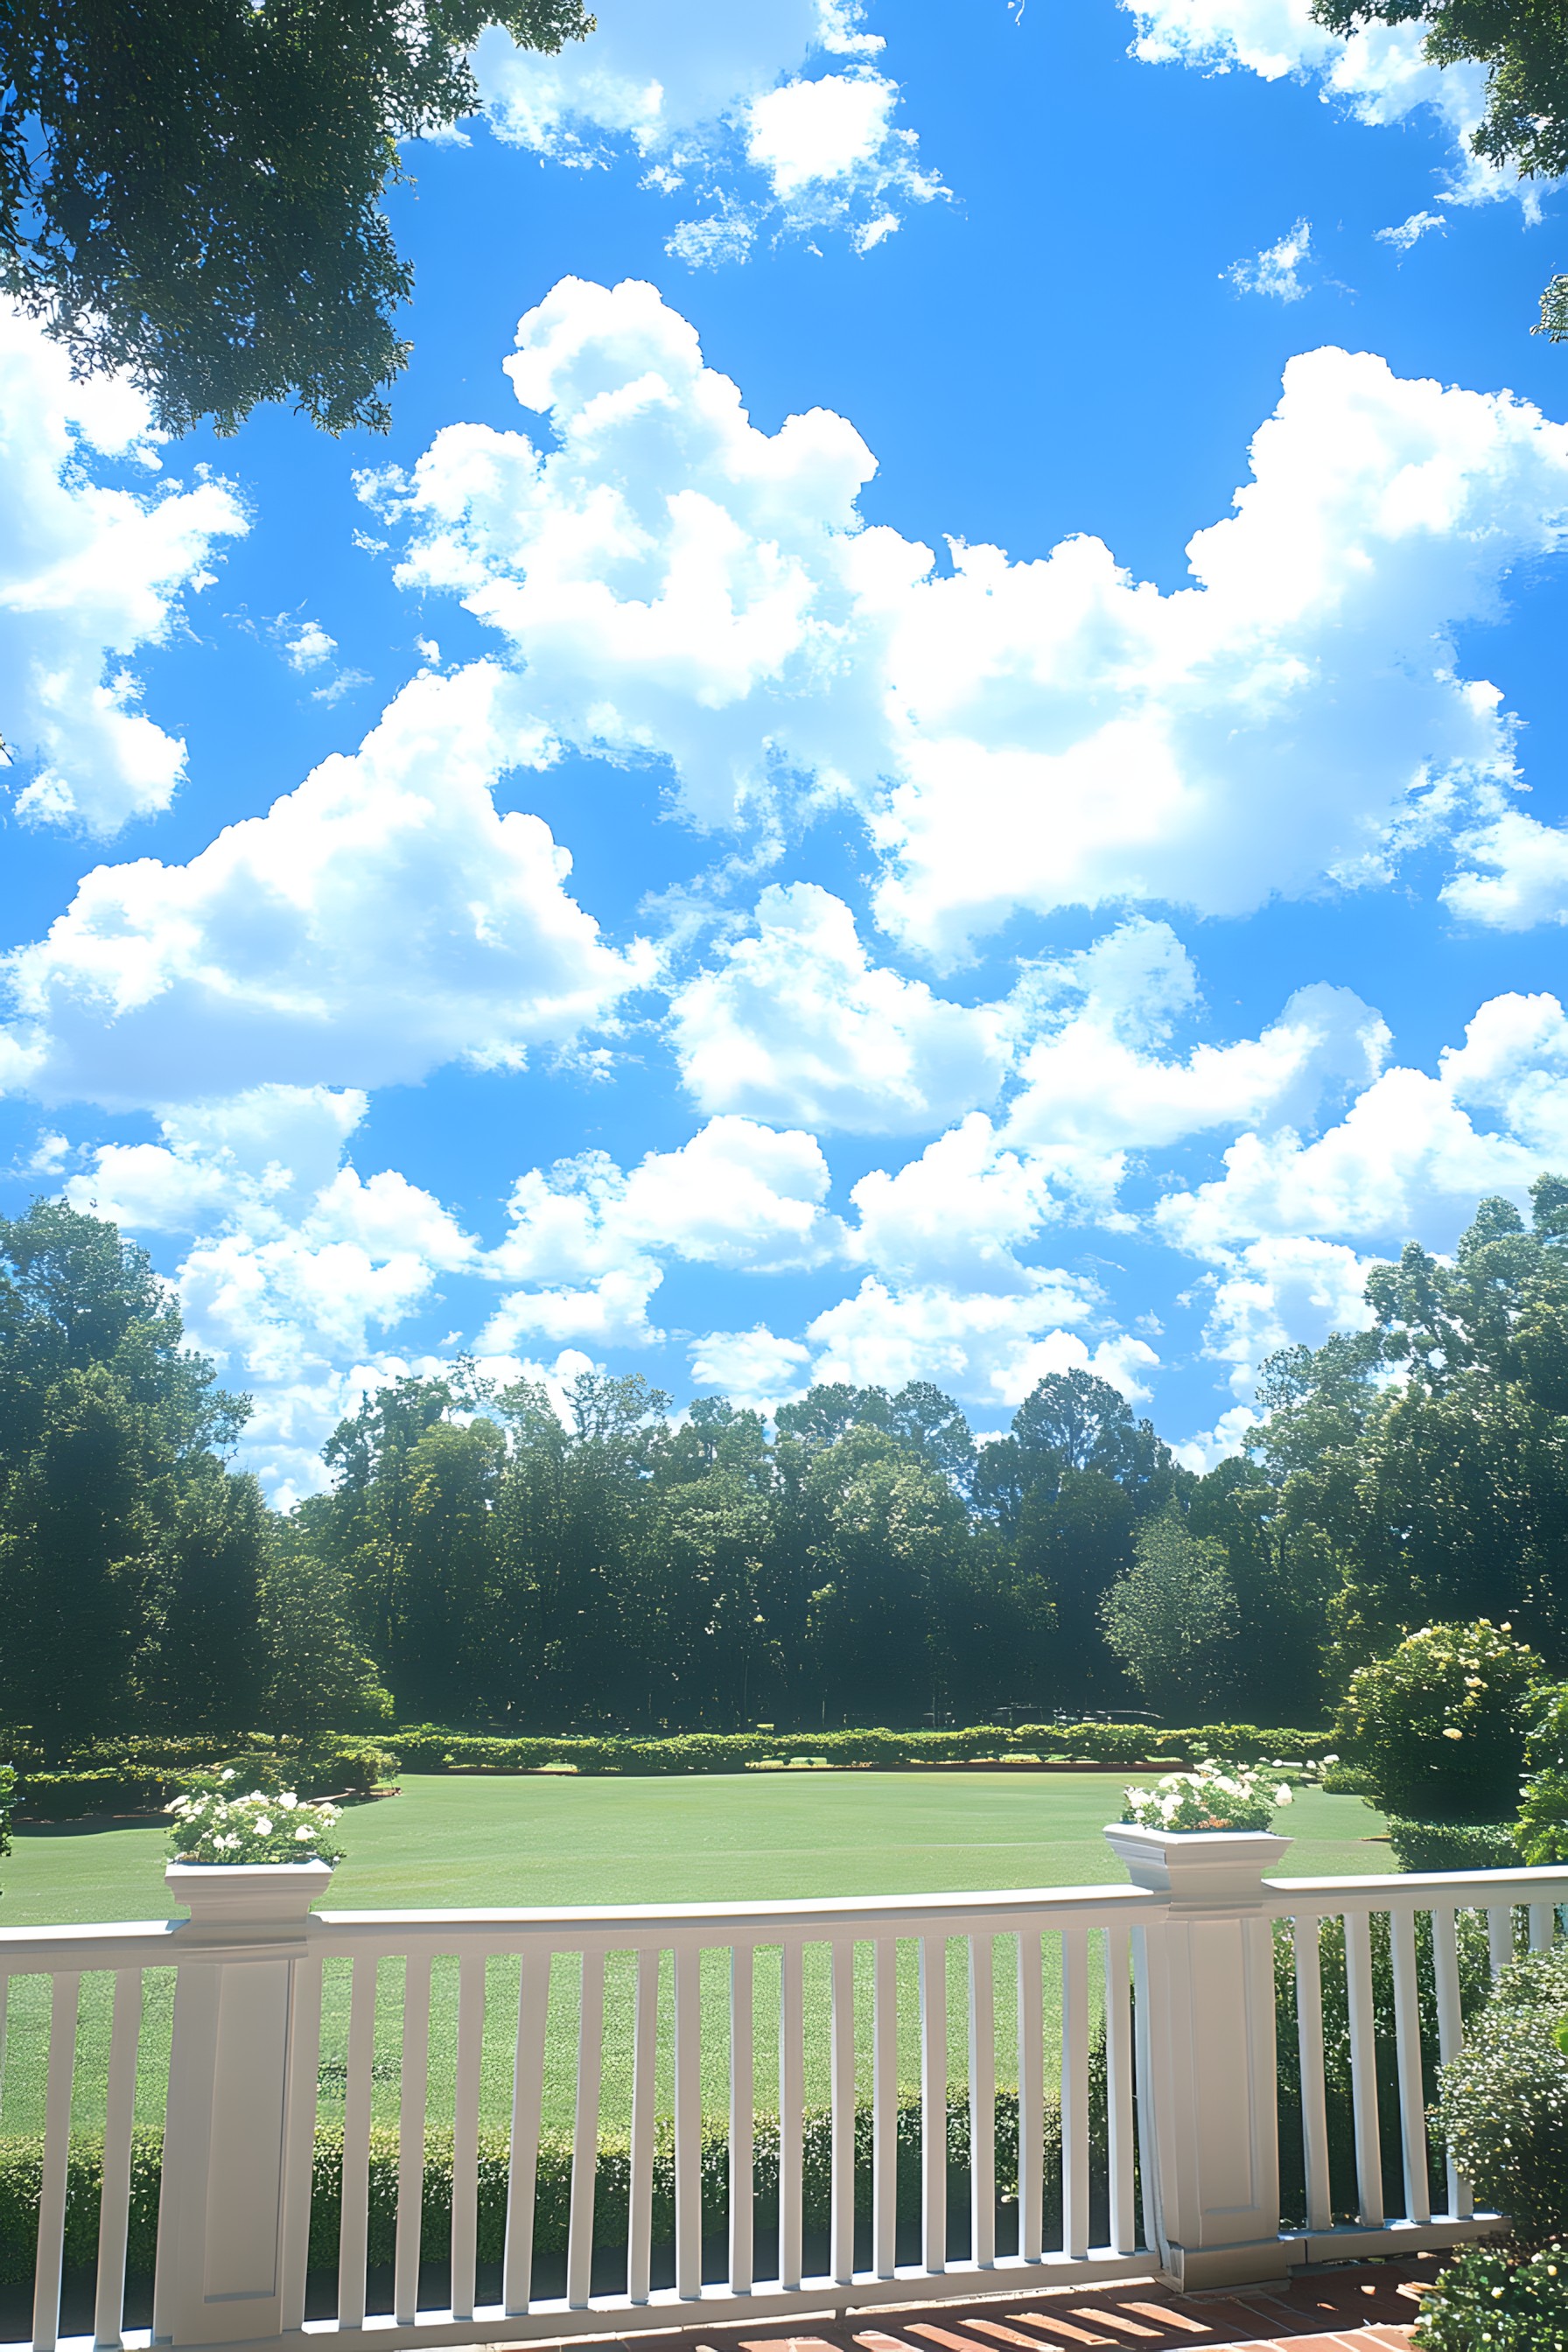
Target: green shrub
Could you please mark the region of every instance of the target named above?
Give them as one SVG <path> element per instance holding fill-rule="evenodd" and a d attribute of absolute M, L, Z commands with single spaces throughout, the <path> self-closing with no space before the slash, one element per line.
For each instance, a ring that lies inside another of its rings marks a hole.
<path fill-rule="evenodd" d="M 0 1765 L 0 1858 L 11 1853 L 10 1831 L 16 1790 L 16 1771 L 10 1765 Z"/>
<path fill-rule="evenodd" d="M 1343 1919 L 1332 1916 L 1322 1920 L 1319 1936 L 1324 2074 L 1333 2220 L 1354 2221 L 1358 2205 L 1351 2046 Z M 1306 2201 L 1293 1933 L 1289 1920 L 1278 1920 L 1274 1927 L 1281 2213 L 1289 2227 L 1306 2223 Z M 1403 2210 L 1403 2159 L 1400 2130 L 1394 1981 L 1388 1914 L 1373 1913 L 1370 1927 L 1380 2159 L 1386 2210 Z M 1483 1913 L 1461 1909 L 1456 1919 L 1461 2006 L 1468 2018 L 1482 2006 L 1490 1979 L 1488 1930 Z M 1426 2080 L 1437 2080 L 1439 2040 L 1430 1915 L 1417 1913 L 1415 1922 L 1419 2032 Z M 1436 2210 L 1446 2203 L 1446 2159 L 1440 2144 L 1430 2150 L 1430 2184 Z"/>
<path fill-rule="evenodd" d="M 1496 1824 L 1416 1822 L 1393 1815 L 1387 1824 L 1390 1846 L 1398 1867 L 1403 1872 L 1440 1872 L 1460 1870 L 1518 1868 L 1521 1854 L 1512 1829 Z"/>
<path fill-rule="evenodd" d="M 1436 2115 L 1440 2131 L 1481 2202 L 1510 2215 L 1517 2236 L 1527 2245 L 1540 2244 L 1568 2226 L 1568 2060 L 1555 2036 L 1568 2009 L 1568 1946 L 1516 1958 L 1503 1968 L 1489 2002 L 1471 2022 L 1465 2050 L 1443 2070 Z"/>
<path fill-rule="evenodd" d="M 25 2284 L 34 2274 L 44 2142 L 37 2137 L 0 2142 L 0 2286 Z M 96 2258 L 102 2158 L 101 2141 L 72 2137 L 68 2175 L 65 2263 L 70 2270 L 90 2269 Z M 314 2151 L 310 2249 L 310 2267 L 330 2270 L 337 2261 L 342 2205 L 342 2128 L 326 2123 L 318 2127 Z M 557 2253 L 567 2248 L 573 2143 L 566 2134 L 545 2134 L 539 2147 L 533 2244 L 537 2253 Z M 399 2153 L 398 2128 L 374 2126 L 370 2137 L 367 2260 L 373 2267 L 391 2263 L 395 2255 Z M 142 2276 L 153 2270 L 161 2170 L 161 2137 L 139 2133 L 133 2144 L 128 2271 Z M 505 2129 L 487 2126 L 479 2138 L 478 2256 L 481 2262 L 499 2260 L 503 2252 L 510 2147 Z M 432 2127 L 426 2138 L 422 2256 L 437 2262 L 449 2256 L 454 2134 Z M 601 2137 L 595 2178 L 595 2243 L 611 2247 L 626 2243 L 629 2195 L 629 2146 L 624 2136 Z M 832 2118 L 826 2109 L 811 2109 L 804 2120 L 804 2210 L 807 2227 L 826 2226 L 830 2214 Z M 728 2212 L 728 2144 L 724 2126 L 715 2120 L 703 2130 L 700 2182 L 706 2229 L 722 2227 Z M 776 2118 L 760 2114 L 754 2126 L 754 2215 L 763 2227 L 777 2216 L 779 2137 Z M 919 2099 L 906 2095 L 897 2110 L 898 2179 L 906 2211 L 919 2210 L 922 2116 Z M 653 2235 L 656 2245 L 673 2238 L 675 2184 L 673 2126 L 666 2116 L 657 2136 L 653 2172 Z M 996 2189 L 1004 2199 L 1016 2198 L 1017 2093 L 1003 2088 L 995 2098 Z M 1049 2104 L 1043 2116 L 1044 2198 L 1047 2217 L 1059 2216 L 1061 2184 L 1059 2116 Z M 870 2210 L 872 2129 L 868 2107 L 856 2116 L 856 2210 Z M 969 2158 L 967 2095 L 955 2091 L 947 2101 L 948 2160 L 956 2176 Z M 1104 2157 L 1103 2061 L 1096 2053 L 1091 2070 L 1094 2147 Z"/>
<path fill-rule="evenodd" d="M 22 1783 L 18 1809 L 25 1818 L 45 1821 L 76 1820 L 96 1815 L 160 1810 L 183 1785 L 185 1775 L 107 1765 L 87 1769 L 26 1772 Z"/>
<path fill-rule="evenodd" d="M 1568 2250 L 1554 2241 L 1522 2261 L 1508 2249 L 1482 2243 L 1462 2249 L 1424 2297 L 1411 2342 L 1421 2352 L 1568 2352 Z"/>
<path fill-rule="evenodd" d="M 1342 1752 L 1365 1793 L 1383 1811 L 1412 1819 L 1460 1822 L 1504 1822 L 1515 1811 L 1527 1728 L 1543 1673 L 1536 1654 L 1484 1619 L 1471 1624 L 1441 1624 L 1409 1636 L 1390 1656 L 1363 1667 L 1352 1676 L 1337 1727 Z"/>
<path fill-rule="evenodd" d="M 1530 1865 L 1552 1865 L 1568 1859 L 1568 1771 L 1551 1766 L 1532 1775 L 1521 1790 L 1521 1811 L 1512 1833 L 1521 1853 Z"/>
<path fill-rule="evenodd" d="M 1521 1807 L 1515 1831 L 1521 1850 L 1531 1864 L 1552 1865 L 1568 1860 L 1568 1685 L 1560 1685 L 1542 1693 L 1527 1734 L 1523 1761 L 1530 1776 L 1521 1791 Z"/>

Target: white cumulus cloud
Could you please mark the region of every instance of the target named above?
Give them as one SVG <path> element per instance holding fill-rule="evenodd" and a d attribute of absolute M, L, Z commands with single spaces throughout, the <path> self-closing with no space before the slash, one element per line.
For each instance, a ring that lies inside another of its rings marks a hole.
<path fill-rule="evenodd" d="M 1072 1325 L 1094 1319 L 1099 1301 L 1091 1284 L 1061 1271 L 1037 1269 L 1013 1293 L 965 1292 L 937 1284 L 893 1287 L 868 1275 L 858 1291 L 816 1316 L 805 1334 L 814 1347 L 812 1380 L 899 1389 L 910 1381 L 927 1380 L 964 1399 L 1016 1406 L 1047 1374 L 1075 1369 L 1089 1369 L 1131 1395 L 1145 1394 L 1144 1372 L 1160 1360 L 1147 1341 L 1117 1334 L 1092 1345 Z"/>
<path fill-rule="evenodd" d="M 167 807 L 184 772 L 185 745 L 140 709 L 142 688 L 132 663 L 137 652 L 163 644 L 178 625 L 187 594 L 211 585 L 216 544 L 247 531 L 247 517 L 232 488 L 214 478 L 187 488 L 160 479 L 159 440 L 146 397 L 114 376 L 73 380 L 68 353 L 8 303 L 0 302 L 0 740 L 24 772 L 14 804 L 26 823 L 67 824 L 100 838 Z M 132 474 L 131 485 L 102 478 L 111 467 Z"/>
<path fill-rule="evenodd" d="M 628 154 L 642 162 L 645 190 L 700 207 L 672 230 L 666 249 L 695 268 L 744 258 L 757 235 L 841 229 L 864 251 L 899 223 L 900 207 L 940 193 L 940 181 L 916 163 L 916 135 L 890 120 L 900 96 L 898 83 L 871 65 L 886 43 L 862 28 L 858 0 L 754 0 L 740 10 L 713 0 L 603 0 L 593 37 L 552 57 L 520 49 L 497 27 L 483 34 L 473 59 L 489 126 L 500 138 L 566 166 L 599 166 Z"/>
<path fill-rule="evenodd" d="M 871 962 L 859 939 L 852 912 L 842 900 L 815 884 L 770 885 L 758 898 L 755 932 L 727 942 L 715 967 L 683 984 L 672 1001 L 671 1034 L 687 1090 L 701 1108 L 829 1129 L 878 1132 L 928 1129 L 995 1095 L 1011 1059 L 1003 1013 L 998 1007 L 966 1008 L 936 996 L 925 983 Z"/>
<path fill-rule="evenodd" d="M 1436 1247 L 1450 1247 L 1482 1194 L 1502 1192 L 1522 1202 L 1534 1175 L 1568 1157 L 1568 1023 L 1555 996 L 1509 993 L 1485 1003 L 1467 1027 L 1465 1045 L 1442 1049 L 1436 1076 L 1408 1066 L 1391 1066 L 1354 1098 L 1342 1118 L 1309 1141 L 1289 1127 L 1269 1137 L 1247 1131 L 1226 1150 L 1224 1177 L 1163 1200 L 1156 1215 L 1163 1231 L 1183 1246 L 1217 1261 L 1257 1239 L 1315 1236 L 1392 1246 L 1412 1234 Z"/>
<path fill-rule="evenodd" d="M 856 500 L 875 463 L 848 423 L 817 410 L 759 433 L 731 381 L 705 367 L 694 331 L 647 286 L 564 282 L 521 323 L 510 374 L 524 404 L 549 412 L 558 446 L 542 456 L 526 436 L 463 425 L 441 433 L 413 473 L 366 487 L 412 533 L 400 576 L 408 586 L 457 594 L 526 662 L 530 707 L 557 737 L 593 752 L 667 766 L 685 810 L 702 824 L 752 824 L 775 837 L 795 800 L 849 795 L 862 810 L 883 864 L 878 919 L 913 950 L 950 961 L 1018 911 L 1160 900 L 1229 916 L 1321 884 L 1383 879 L 1405 844 L 1462 831 L 1515 782 L 1512 728 L 1494 687 L 1459 673 L 1455 632 L 1503 613 L 1503 585 L 1516 567 L 1561 550 L 1568 522 L 1568 430 L 1522 401 L 1397 377 L 1381 358 L 1328 348 L 1292 360 L 1276 411 L 1258 430 L 1234 514 L 1196 532 L 1187 549 L 1194 584 L 1167 594 L 1131 577 L 1100 541 L 1079 536 L 1026 563 L 994 547 L 953 545 L 951 572 L 888 527 L 862 528 Z"/>
<path fill-rule="evenodd" d="M 1515 194 L 1531 219 L 1539 214 L 1539 197 L 1527 183 L 1476 155 L 1469 142 L 1486 104 L 1486 69 L 1465 63 L 1439 68 L 1423 56 L 1426 28 L 1419 21 L 1370 25 L 1346 39 L 1315 23 L 1310 0 L 1121 0 L 1139 27 L 1131 53 L 1148 63 L 1178 63 L 1209 72 L 1246 69 L 1270 82 L 1290 77 L 1318 81 L 1323 99 L 1368 126 L 1398 124 L 1420 108 L 1431 108 L 1448 133 L 1453 146 L 1448 177 L 1439 193 L 1450 203 L 1474 204 Z"/>
<path fill-rule="evenodd" d="M 401 692 L 355 753 L 331 756 L 264 815 L 233 824 L 184 866 L 147 858 L 91 870 L 46 938 L 12 954 L 9 973 L 16 1020 L 0 1036 L 0 1076 L 49 1099 L 84 1098 L 112 1106 L 166 1105 L 268 1084 L 372 1087 L 412 1079 L 458 1057 L 481 1066 L 516 1066 L 532 1046 L 563 1043 L 610 1017 L 618 999 L 652 969 L 642 951 L 614 952 L 564 887 L 571 861 L 537 816 L 496 812 L 490 787 L 508 766 L 548 756 L 545 734 L 519 708 L 517 680 L 482 662 L 448 678 L 423 675 Z"/>

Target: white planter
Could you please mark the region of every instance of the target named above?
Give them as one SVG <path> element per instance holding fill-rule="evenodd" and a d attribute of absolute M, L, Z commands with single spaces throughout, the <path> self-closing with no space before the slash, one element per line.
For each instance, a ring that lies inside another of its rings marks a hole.
<path fill-rule="evenodd" d="M 298 1935 L 313 1904 L 324 1894 L 332 1878 L 334 1866 L 321 1860 L 303 1863 L 247 1865 L 207 1865 L 172 1862 L 165 1867 L 165 1884 L 173 1898 L 189 1908 L 192 1927 L 205 1934 L 256 1939 L 271 1936 Z"/>
<path fill-rule="evenodd" d="M 1103 1833 L 1136 1886 L 1170 1895 L 1175 1903 L 1196 1902 L 1206 1907 L 1231 1903 L 1259 1904 L 1263 1874 L 1279 1864 L 1292 1840 L 1270 1832 L 1175 1832 L 1129 1823 L 1108 1825 Z"/>

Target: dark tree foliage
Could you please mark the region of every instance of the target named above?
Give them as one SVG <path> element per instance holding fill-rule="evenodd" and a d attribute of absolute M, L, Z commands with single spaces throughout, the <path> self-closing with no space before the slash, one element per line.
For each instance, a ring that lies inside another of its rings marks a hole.
<path fill-rule="evenodd" d="M 384 390 L 408 357 L 394 317 L 412 290 L 412 270 L 397 253 L 379 203 L 386 184 L 402 176 L 398 144 L 472 112 L 478 93 L 466 57 L 485 24 L 500 24 L 520 45 L 552 52 L 593 28 L 580 0 L 5 0 L 0 10 L 0 284 L 67 345 L 79 370 L 122 369 L 153 397 L 160 424 L 178 433 L 204 415 L 228 433 L 261 401 L 289 400 L 329 432 L 387 426 Z"/>
<path fill-rule="evenodd" d="M 23 1217 L 0 1223 L 0 1720 L 29 1727 L 47 1753 L 59 1754 L 100 1733 L 145 1727 L 250 1728 L 275 1675 L 268 1633 L 275 1522 L 254 1482 L 224 1463 L 249 1412 L 248 1402 L 220 1390 L 210 1360 L 185 1347 L 177 1305 L 140 1249 L 122 1241 L 112 1225 L 57 1202 L 38 1202 Z"/>
<path fill-rule="evenodd" d="M 1342 35 L 1352 35 L 1369 23 L 1417 23 L 1426 26 L 1426 54 L 1440 67 L 1472 61 L 1488 69 L 1488 105 L 1471 140 L 1475 152 L 1498 166 L 1510 165 L 1525 176 L 1557 179 L 1568 173 L 1568 15 L 1560 0 L 1316 0 L 1311 13 L 1320 24 Z M 1537 331 L 1558 341 L 1568 340 L 1568 275 L 1558 274 L 1546 286 Z"/>
<path fill-rule="evenodd" d="M 1563 1240 L 1568 1185 L 1545 1175 L 1533 1186 L 1531 1223 L 1507 1200 L 1483 1200 L 1450 1265 L 1410 1243 L 1396 1263 L 1373 1268 L 1366 1286 L 1374 1328 L 1276 1360 L 1263 1394 L 1272 1412 L 1254 1448 L 1276 1496 L 1268 1513 L 1300 1577 L 1310 1574 L 1302 1542 L 1315 1545 L 1326 1579 L 1330 1670 L 1342 1685 L 1352 1667 L 1392 1648 L 1404 1634 L 1437 1621 L 1506 1620 L 1558 1670 L 1568 1664 L 1568 1251 Z"/>
<path fill-rule="evenodd" d="M 217 1386 L 211 1361 L 184 1345 L 178 1306 L 142 1253 L 97 1216 L 79 1216 L 59 1202 L 38 1202 L 26 1215 L 0 1221 L 0 1720 L 28 1728 L 51 1756 L 103 1733 L 160 1727 L 247 1732 L 272 1707 L 277 1728 L 294 1728 L 277 1698 L 299 1717 L 326 1699 L 340 1725 L 356 1722 L 339 1654 L 349 1636 L 340 1602 L 317 1586 L 310 1611 L 294 1619 L 279 1587 L 278 1522 L 254 1481 L 225 1465 L 250 1407 Z M 354 1651 L 357 1682 L 367 1684 L 370 1664 Z"/>
<path fill-rule="evenodd" d="M 224 1460 L 248 1408 L 216 1387 L 211 1363 L 185 1348 L 173 1296 L 111 1226 L 50 1202 L 0 1226 L 0 1714 L 54 1750 L 133 1724 L 305 1732 L 417 1718 L 543 1731 L 941 1723 L 1140 1706 L 1309 1726 L 1331 1713 L 1352 1672 L 1426 1624 L 1489 1618 L 1568 1669 L 1568 1180 L 1542 1176 L 1527 1219 L 1507 1200 L 1484 1200 L 1449 1260 L 1413 1244 L 1368 1275 L 1369 1328 L 1279 1353 L 1263 1370 L 1260 1421 L 1247 1454 L 1195 1476 L 1110 1385 L 1079 1370 L 1039 1381 L 1003 1437 L 976 1444 L 959 1406 L 936 1388 L 820 1385 L 766 1422 L 720 1395 L 695 1399 L 681 1417 L 641 1376 L 585 1372 L 561 1400 L 527 1381 L 496 1391 L 460 1360 L 438 1378 L 400 1379 L 366 1399 L 323 1449 L 331 1488 L 280 1518 Z"/>

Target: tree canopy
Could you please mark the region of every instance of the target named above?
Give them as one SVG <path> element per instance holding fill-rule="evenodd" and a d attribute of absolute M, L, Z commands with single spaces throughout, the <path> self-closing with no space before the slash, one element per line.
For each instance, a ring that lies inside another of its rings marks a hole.
<path fill-rule="evenodd" d="M 466 55 L 487 23 L 502 26 L 520 45 L 552 52 L 593 28 L 580 0 L 11 0 L 0 13 L 0 285 L 66 345 L 79 372 L 120 369 L 151 395 L 160 425 L 178 433 L 203 416 L 228 433 L 260 402 L 289 399 L 327 431 L 386 427 L 386 388 L 408 358 L 395 316 L 413 285 L 379 204 L 388 182 L 403 177 L 398 144 L 474 111 L 478 93 Z"/>
<path fill-rule="evenodd" d="M 1511 166 L 1524 176 L 1554 179 L 1568 173 L 1568 16 L 1560 0 L 1315 0 L 1311 12 L 1318 24 L 1350 37 L 1370 24 L 1419 23 L 1427 26 L 1425 52 L 1440 68 L 1470 61 L 1487 68 L 1489 102 L 1472 137 L 1474 152 L 1497 166 Z M 1555 341 L 1568 341 L 1568 274 L 1557 274 L 1543 291 L 1538 331 Z"/>
<path fill-rule="evenodd" d="M 1368 1274 L 1364 1328 L 1281 1351 L 1265 1367 L 1249 1449 L 1197 1475 L 1110 1384 L 1081 1370 L 1038 1381 L 1002 1434 L 977 1442 L 957 1403 L 927 1381 L 898 1390 L 820 1383 L 767 1421 L 722 1395 L 696 1397 L 681 1413 L 639 1374 L 585 1371 L 561 1395 L 526 1380 L 497 1390 L 467 1361 L 369 1393 L 324 1446 L 325 1490 L 281 1515 L 228 1460 L 249 1410 L 184 1341 L 175 1297 L 112 1225 L 50 1202 L 0 1225 L 0 1714 L 50 1748 L 135 1726 L 298 1733 L 420 1720 L 534 1733 L 968 1722 L 1110 1708 L 1311 1726 L 1331 1709 L 1354 1673 L 1433 1622 L 1509 1625 L 1553 1674 L 1568 1668 L 1568 1181 L 1542 1175 L 1528 1218 L 1506 1199 L 1484 1199 L 1449 1258 L 1413 1243 Z"/>

